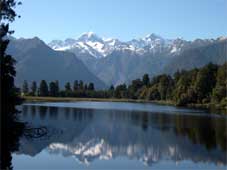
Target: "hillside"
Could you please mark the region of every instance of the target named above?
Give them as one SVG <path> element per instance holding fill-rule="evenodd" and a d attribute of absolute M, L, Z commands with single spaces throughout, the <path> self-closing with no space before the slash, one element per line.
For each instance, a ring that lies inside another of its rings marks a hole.
<path fill-rule="evenodd" d="M 21 86 L 22 82 L 26 79 L 29 83 L 34 80 L 39 82 L 43 79 L 48 81 L 57 80 L 62 83 L 60 86 L 63 86 L 65 82 L 72 82 L 75 80 L 82 80 L 85 82 L 93 82 L 97 88 L 104 88 L 105 84 L 89 71 L 83 63 L 72 53 L 60 51 L 55 51 L 48 47 L 44 42 L 37 38 L 31 39 L 24 39 L 12 40 L 8 49 L 8 53 L 12 54 L 17 61 L 16 68 L 17 73 L 16 80 L 16 85 Z"/>

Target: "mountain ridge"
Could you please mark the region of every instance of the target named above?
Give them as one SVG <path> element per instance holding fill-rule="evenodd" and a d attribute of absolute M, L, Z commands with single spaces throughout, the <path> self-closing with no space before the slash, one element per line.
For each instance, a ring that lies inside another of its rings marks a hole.
<path fill-rule="evenodd" d="M 102 38 L 93 32 L 82 33 L 84 34 L 75 39 L 69 38 L 63 41 L 61 40 L 54 40 L 48 43 L 48 44 L 52 49 L 60 51 L 70 50 L 75 51 L 76 48 L 80 53 L 84 53 L 91 54 L 95 58 L 100 58 L 105 57 L 112 53 L 115 50 L 130 50 L 134 52 L 139 55 L 140 54 L 148 53 L 149 52 L 156 53 L 164 49 L 173 54 L 177 54 L 186 48 L 201 45 L 199 46 L 207 45 L 210 43 L 223 39 L 227 39 L 227 36 L 218 37 L 217 39 L 196 39 L 192 41 L 188 41 L 183 39 L 184 38 L 168 39 L 162 38 L 162 37 L 153 33 L 148 35 L 143 38 L 133 39 L 129 41 L 121 41 L 116 38 Z"/>
<path fill-rule="evenodd" d="M 78 60 L 79 59 L 78 63 L 82 63 L 90 73 L 94 75 L 108 86 L 112 85 L 116 85 L 124 83 L 128 84 L 133 80 L 147 73 L 150 77 L 165 73 L 169 74 L 173 74 L 175 71 L 185 69 L 185 70 L 203 66 L 211 62 L 218 64 L 222 64 L 227 61 L 227 36 L 223 36 L 216 39 L 200 39 L 198 38 L 192 41 L 187 41 L 179 38 L 170 40 L 171 39 L 165 39 L 155 34 L 147 35 L 145 38 L 135 39 L 125 42 L 121 42 L 120 40 L 112 38 L 101 38 L 93 33 L 83 33 L 78 40 L 70 38 L 66 39 L 64 43 L 58 40 L 52 41 L 52 44 L 47 45 L 36 37 L 33 40 L 29 39 L 12 39 L 11 42 L 18 42 L 11 51 L 12 56 L 16 55 L 16 59 L 19 60 L 27 56 L 25 50 L 34 46 L 34 47 L 41 42 L 51 50 L 56 53 L 60 53 L 64 52 L 74 54 Z M 29 40 L 29 44 L 20 43 L 27 40 Z M 74 44 L 71 49 L 69 44 Z M 77 67 L 77 64 L 76 64 L 70 67 Z M 55 44 L 62 45 L 61 47 Z M 18 56 L 18 53 L 23 55 Z M 66 48 L 62 46 L 67 45 Z M 87 79 L 87 77 L 83 77 L 82 78 Z"/>
<path fill-rule="evenodd" d="M 83 62 L 76 57 L 73 53 L 65 51 L 57 51 L 53 50 L 37 37 L 29 39 L 23 39 L 11 40 L 8 48 L 6 52 L 10 54 L 17 60 L 16 67 L 17 75 L 15 80 L 17 85 L 21 86 L 24 80 L 27 80 L 28 82 L 45 80 L 50 81 L 59 80 L 60 87 L 64 87 L 64 83 L 69 82 L 73 83 L 74 80 L 82 80 L 87 83 L 93 82 L 98 89 L 106 87 L 104 83 L 87 69 Z"/>

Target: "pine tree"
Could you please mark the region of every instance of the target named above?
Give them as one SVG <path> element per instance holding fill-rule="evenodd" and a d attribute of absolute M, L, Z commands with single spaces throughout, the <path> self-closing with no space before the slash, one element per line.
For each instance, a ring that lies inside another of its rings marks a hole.
<path fill-rule="evenodd" d="M 149 76 L 148 74 L 144 74 L 143 79 L 142 78 L 143 85 L 148 86 L 150 81 Z"/>
<path fill-rule="evenodd" d="M 29 92 L 28 83 L 26 80 L 24 80 L 22 88 L 22 91 L 23 95 L 28 95 Z"/>
<path fill-rule="evenodd" d="M 57 89 L 57 83 L 55 82 L 50 82 L 49 85 L 49 95 L 53 97 L 56 97 L 58 94 L 58 89 L 57 91 L 58 87 Z"/>
<path fill-rule="evenodd" d="M 33 81 L 31 87 L 31 95 L 36 96 L 37 92 L 37 86 L 36 81 Z"/>
<path fill-rule="evenodd" d="M 213 89 L 212 96 L 212 100 L 215 102 L 219 102 L 225 98 L 227 98 L 227 61 L 226 63 L 218 68 L 216 82 L 215 88 Z"/>
<path fill-rule="evenodd" d="M 82 90 L 84 89 L 84 84 L 82 80 L 80 80 L 79 85 L 79 89 Z"/>
<path fill-rule="evenodd" d="M 88 87 L 86 83 L 84 86 L 84 89 L 85 91 L 88 90 Z"/>
<path fill-rule="evenodd" d="M 56 94 L 58 97 L 60 89 L 59 85 L 59 82 L 60 81 L 56 80 L 55 80 L 54 84 L 55 82 Z"/>
<path fill-rule="evenodd" d="M 79 89 L 79 85 L 78 80 L 75 80 L 73 86 L 73 90 L 76 91 Z"/>
<path fill-rule="evenodd" d="M 65 85 L 65 91 L 70 92 L 72 91 L 71 87 L 70 82 L 67 82 Z"/>
<path fill-rule="evenodd" d="M 111 91 L 113 91 L 114 90 L 114 86 L 112 84 L 109 89 Z"/>
<path fill-rule="evenodd" d="M 45 80 L 43 80 L 40 82 L 39 91 L 39 96 L 48 96 L 49 92 L 48 90 L 48 86 Z"/>
<path fill-rule="evenodd" d="M 94 85 L 93 83 L 89 83 L 88 88 L 88 90 L 93 91 L 95 90 Z"/>

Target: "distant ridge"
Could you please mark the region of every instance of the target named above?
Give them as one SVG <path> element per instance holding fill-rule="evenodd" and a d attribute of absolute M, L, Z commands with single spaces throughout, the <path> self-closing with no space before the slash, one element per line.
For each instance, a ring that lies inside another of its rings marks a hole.
<path fill-rule="evenodd" d="M 11 38 L 10 47 L 8 51 L 15 56 L 18 62 L 17 67 L 18 70 L 17 83 L 21 84 L 22 79 L 35 79 L 39 80 L 43 77 L 47 77 L 47 80 L 52 80 L 60 77 L 61 82 L 68 81 L 72 81 L 76 79 L 81 79 L 87 82 L 94 81 L 97 87 L 106 87 L 104 84 L 108 86 L 124 83 L 128 83 L 132 80 L 142 76 L 143 74 L 147 73 L 151 76 L 164 73 L 173 74 L 176 70 L 187 69 L 185 70 L 203 66 L 210 62 L 217 64 L 223 64 L 227 59 L 227 36 L 223 36 L 215 39 L 196 39 L 193 41 L 187 41 L 180 38 L 169 40 L 171 39 L 165 39 L 158 35 L 154 34 L 150 34 L 143 38 L 136 39 L 126 42 L 121 42 L 120 40 L 112 38 L 101 38 L 92 32 L 82 34 L 78 39 L 69 38 L 64 41 L 58 40 L 52 41 L 47 45 L 37 37 L 30 39 L 19 39 Z M 41 69 L 38 65 L 42 65 L 46 69 Z M 55 77 L 57 72 L 59 76 Z"/>
<path fill-rule="evenodd" d="M 11 40 L 8 50 L 8 53 L 12 54 L 17 61 L 16 67 L 17 73 L 16 80 L 16 84 L 20 86 L 24 80 L 30 81 L 40 81 L 44 79 L 48 81 L 59 80 L 61 86 L 63 87 L 65 82 L 72 82 L 75 80 L 82 80 L 85 82 L 93 82 L 98 89 L 106 87 L 104 83 L 87 69 L 87 68 L 73 53 L 61 51 L 55 51 L 46 45 L 43 41 L 36 37 L 31 39 L 23 39 Z"/>

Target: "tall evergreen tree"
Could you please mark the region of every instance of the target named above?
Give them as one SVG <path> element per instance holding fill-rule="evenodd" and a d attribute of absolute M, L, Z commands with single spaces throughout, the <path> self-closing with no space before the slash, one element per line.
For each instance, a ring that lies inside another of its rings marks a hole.
<path fill-rule="evenodd" d="M 37 85 L 36 81 L 33 81 L 31 85 L 31 95 L 36 96 L 37 92 Z"/>
<path fill-rule="evenodd" d="M 29 91 L 28 83 L 25 79 L 22 86 L 22 91 L 23 95 L 28 95 Z"/>
<path fill-rule="evenodd" d="M 52 81 L 51 83 L 50 81 L 49 88 L 49 95 L 53 97 L 56 97 L 58 94 L 58 90 L 57 83 Z"/>
<path fill-rule="evenodd" d="M 59 85 L 59 81 L 57 80 L 54 81 L 55 85 L 57 97 L 59 94 L 60 89 Z"/>
<path fill-rule="evenodd" d="M 109 90 L 113 91 L 114 90 L 114 86 L 112 84 L 109 89 Z"/>
<path fill-rule="evenodd" d="M 82 80 L 80 80 L 79 85 L 79 89 L 82 90 L 84 89 L 84 84 Z"/>
<path fill-rule="evenodd" d="M 84 86 L 84 89 L 85 91 L 88 90 L 88 87 L 86 83 Z"/>
<path fill-rule="evenodd" d="M 79 85 L 78 80 L 75 80 L 73 86 L 73 90 L 76 91 L 79 89 Z"/>
<path fill-rule="evenodd" d="M 216 82 L 215 88 L 213 89 L 212 96 L 212 100 L 215 102 L 219 102 L 224 99 L 227 98 L 227 61 L 226 63 L 218 68 Z"/>
<path fill-rule="evenodd" d="M 65 85 L 65 91 L 70 92 L 72 91 L 71 87 L 70 82 L 67 82 Z"/>
<path fill-rule="evenodd" d="M 150 81 L 149 76 L 148 74 L 144 74 L 143 79 L 142 78 L 143 85 L 148 86 Z"/>
<path fill-rule="evenodd" d="M 92 91 L 95 90 L 94 85 L 93 83 L 89 83 L 88 88 L 88 90 Z"/>
<path fill-rule="evenodd" d="M 48 86 L 45 80 L 43 80 L 40 82 L 39 91 L 39 96 L 48 96 L 49 92 L 48 90 Z"/>
<path fill-rule="evenodd" d="M 65 96 L 70 97 L 73 95 L 72 92 L 71 86 L 70 82 L 67 82 L 65 85 Z"/>

